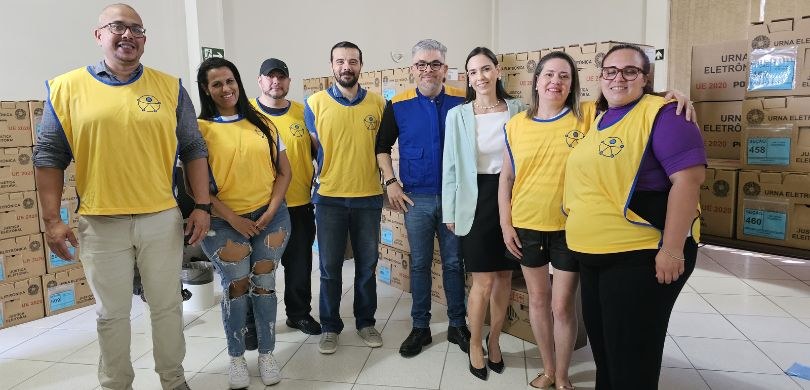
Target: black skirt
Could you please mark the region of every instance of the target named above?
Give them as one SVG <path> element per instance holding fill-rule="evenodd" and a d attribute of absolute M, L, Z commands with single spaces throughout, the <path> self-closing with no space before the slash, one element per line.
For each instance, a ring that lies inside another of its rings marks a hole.
<path fill-rule="evenodd" d="M 461 249 L 466 272 L 490 272 L 520 269 L 518 262 L 507 258 L 506 250 L 499 222 L 498 197 L 498 186 L 499 174 L 479 174 L 477 178 L 478 188 L 478 196 L 474 218 L 470 232 L 466 235 L 461 237 Z"/>

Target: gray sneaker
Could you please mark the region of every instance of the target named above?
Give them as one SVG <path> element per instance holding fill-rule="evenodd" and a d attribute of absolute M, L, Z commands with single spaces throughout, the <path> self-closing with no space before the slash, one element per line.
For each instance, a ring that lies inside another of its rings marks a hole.
<path fill-rule="evenodd" d="M 338 343 L 338 334 L 333 332 L 323 332 L 320 339 L 319 344 L 319 352 L 323 354 L 332 354 L 336 352 Z"/>
<path fill-rule="evenodd" d="M 373 348 L 380 347 L 384 344 L 383 343 L 380 333 L 372 326 L 368 326 L 358 330 L 357 332 L 366 345 Z"/>

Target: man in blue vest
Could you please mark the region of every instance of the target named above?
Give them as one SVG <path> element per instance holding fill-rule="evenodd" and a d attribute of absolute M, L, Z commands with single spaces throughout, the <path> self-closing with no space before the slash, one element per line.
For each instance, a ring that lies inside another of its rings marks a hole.
<path fill-rule="evenodd" d="M 450 342 L 458 344 L 464 353 L 468 351 L 470 333 L 465 322 L 464 280 L 458 238 L 441 221 L 441 178 L 446 112 L 464 101 L 465 91 L 443 85 L 448 68 L 445 61 L 447 48 L 435 39 L 420 40 L 413 48 L 411 72 L 418 83 L 417 88 L 396 95 L 386 105 L 376 143 L 377 160 L 382 171 L 387 195 L 392 208 L 405 212 L 405 221 L 411 252 L 412 330 L 400 347 L 400 354 L 404 357 L 415 356 L 432 341 L 429 325 L 431 316 L 431 268 L 433 253 L 434 237 L 438 235 L 443 273 L 443 282 L 448 305 L 449 328 L 447 337 Z M 391 155 L 392 147 L 398 139 L 399 144 L 400 166 L 398 180 L 394 173 Z"/>

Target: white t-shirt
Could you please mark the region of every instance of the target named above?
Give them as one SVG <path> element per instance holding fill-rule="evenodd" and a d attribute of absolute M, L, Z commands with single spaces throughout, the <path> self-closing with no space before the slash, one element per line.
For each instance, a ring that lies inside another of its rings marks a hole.
<path fill-rule="evenodd" d="M 479 174 L 499 174 L 502 168 L 503 154 L 505 147 L 505 138 L 503 129 L 505 124 L 510 118 L 509 110 L 504 112 L 488 113 L 475 115 L 476 123 L 476 146 L 477 148 L 476 161 L 477 170 Z"/>

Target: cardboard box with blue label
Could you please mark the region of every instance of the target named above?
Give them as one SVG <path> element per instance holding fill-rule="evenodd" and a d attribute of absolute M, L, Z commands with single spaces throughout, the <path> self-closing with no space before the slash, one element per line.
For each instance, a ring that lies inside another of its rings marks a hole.
<path fill-rule="evenodd" d="M 736 161 L 726 162 L 719 162 L 710 160 L 705 176 L 705 180 L 701 187 L 700 195 L 701 215 L 701 234 L 713 235 L 720 237 L 733 238 L 735 233 L 737 188 L 737 181 L 739 165 Z"/>
<path fill-rule="evenodd" d="M 95 302 L 93 295 L 85 276 L 83 268 L 79 267 L 62 271 L 52 274 L 46 274 L 41 277 L 44 294 L 45 310 L 46 317 L 78 308 L 93 305 Z"/>
<path fill-rule="evenodd" d="M 396 288 L 406 292 L 410 292 L 410 254 L 381 244 L 378 249 L 379 251 L 379 258 L 377 268 L 377 279 L 382 282 Z"/>
<path fill-rule="evenodd" d="M 27 191 L 35 190 L 34 170 L 32 160 L 32 148 L 30 147 L 22 147 L 0 148 L 0 193 Z"/>
<path fill-rule="evenodd" d="M 34 277 L 38 277 L 46 272 L 44 253 L 44 248 L 43 236 L 39 233 L 0 240 L 0 283 L 3 283 L 28 279 Z"/>
<path fill-rule="evenodd" d="M 39 233 L 40 230 L 36 191 L 25 191 L 27 192 L 5 193 L 0 193 L 0 239 L 8 238 Z"/>
<path fill-rule="evenodd" d="M 382 244 L 404 252 L 410 253 L 410 246 L 407 235 L 407 231 L 403 225 L 396 224 L 388 222 L 381 222 L 380 227 L 380 243 Z"/>
<path fill-rule="evenodd" d="M 810 15 L 798 17 L 751 23 L 748 30 L 748 40 L 750 44 L 749 64 L 746 97 L 810 95 L 810 27 Z"/>
<path fill-rule="evenodd" d="M 810 172 L 810 96 L 792 96 L 787 97 L 753 98 L 744 100 L 742 107 L 742 114 L 743 126 L 741 160 L 745 167 L 750 169 L 779 170 L 802 172 Z"/>
<path fill-rule="evenodd" d="M 6 328 L 23 323 L 39 319 L 44 317 L 44 311 L 43 292 L 41 278 L 39 276 L 15 282 L 0 283 L 0 329 Z"/>
<path fill-rule="evenodd" d="M 33 145 L 32 140 L 32 132 L 29 101 L 0 101 L 0 147 L 23 147 Z"/>
<path fill-rule="evenodd" d="M 385 70 L 380 72 L 382 83 L 381 93 L 386 100 L 390 100 L 397 94 L 416 87 L 416 82 L 408 67 Z"/>
<path fill-rule="evenodd" d="M 739 172 L 738 186 L 737 223 L 737 239 L 803 249 L 810 249 L 810 173 L 786 172 L 774 172 L 751 170 L 743 170 Z"/>

